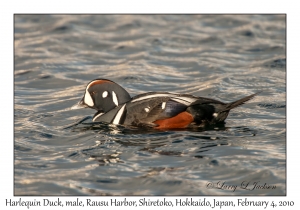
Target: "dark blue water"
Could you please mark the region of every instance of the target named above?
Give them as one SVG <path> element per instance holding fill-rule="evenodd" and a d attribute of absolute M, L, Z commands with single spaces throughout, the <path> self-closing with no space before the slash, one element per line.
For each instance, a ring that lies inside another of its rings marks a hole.
<path fill-rule="evenodd" d="M 14 195 L 286 195 L 286 24 L 284 15 L 14 15 L 14 63 Z M 92 116 L 95 112 L 90 109 L 70 110 L 70 107 L 82 98 L 86 84 L 96 78 L 105 78 L 115 81 L 126 89 L 132 96 L 149 91 L 166 91 L 191 94 L 230 102 L 259 91 L 264 91 L 244 105 L 231 111 L 224 127 L 214 127 L 207 129 L 150 132 L 140 129 L 131 129 L 103 124 L 93 126 L 79 125 L 68 129 L 64 128 L 87 116 Z M 247 190 L 239 188 L 235 191 L 210 188 L 208 183 L 225 183 L 229 185 L 240 185 L 246 181 L 250 185 L 257 181 L 259 185 L 277 186 L 273 189 Z"/>

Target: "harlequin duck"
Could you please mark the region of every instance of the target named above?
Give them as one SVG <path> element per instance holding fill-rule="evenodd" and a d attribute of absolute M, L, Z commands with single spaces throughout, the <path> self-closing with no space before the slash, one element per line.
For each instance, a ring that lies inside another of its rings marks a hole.
<path fill-rule="evenodd" d="M 231 103 L 224 103 L 217 100 L 185 94 L 180 94 L 164 92 L 150 92 L 131 97 L 127 91 L 115 82 L 105 79 L 95 79 L 88 84 L 83 97 L 80 102 L 72 107 L 72 109 L 83 108 L 88 107 L 97 110 L 97 111 L 93 117 L 93 122 L 105 122 L 115 124 L 152 127 L 158 129 L 162 129 L 185 128 L 190 126 L 223 123 L 228 115 L 230 110 L 240 105 L 253 98 L 257 93 L 248 96 Z"/>

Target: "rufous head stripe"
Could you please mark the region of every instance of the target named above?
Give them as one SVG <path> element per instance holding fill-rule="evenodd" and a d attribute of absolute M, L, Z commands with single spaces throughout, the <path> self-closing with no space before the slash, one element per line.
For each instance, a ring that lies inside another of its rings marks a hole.
<path fill-rule="evenodd" d="M 114 83 L 112 81 L 106 80 L 95 80 L 93 81 L 88 85 L 86 89 L 88 90 L 91 86 L 99 84 L 110 83 Z"/>

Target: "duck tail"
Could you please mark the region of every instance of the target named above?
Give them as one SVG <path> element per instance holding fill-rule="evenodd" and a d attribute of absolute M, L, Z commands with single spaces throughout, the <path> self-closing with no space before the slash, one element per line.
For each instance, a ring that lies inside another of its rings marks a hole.
<path fill-rule="evenodd" d="M 222 110 L 222 112 L 231 110 L 232 109 L 244 104 L 246 102 L 250 100 L 258 94 L 262 92 L 261 90 L 260 92 L 258 92 L 254 94 L 248 96 L 233 102 L 226 104 L 226 106 L 224 110 Z"/>

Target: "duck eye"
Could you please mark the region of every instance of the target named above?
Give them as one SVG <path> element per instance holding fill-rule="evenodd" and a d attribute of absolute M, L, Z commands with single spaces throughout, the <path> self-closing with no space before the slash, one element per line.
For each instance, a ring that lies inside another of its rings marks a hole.
<path fill-rule="evenodd" d="M 98 92 L 94 91 L 93 91 L 89 94 L 94 95 Z"/>

